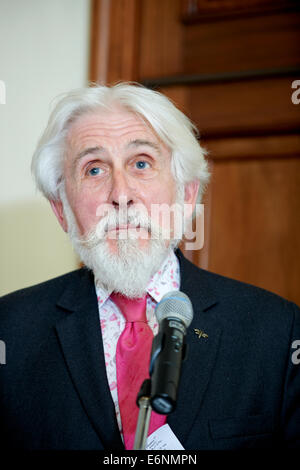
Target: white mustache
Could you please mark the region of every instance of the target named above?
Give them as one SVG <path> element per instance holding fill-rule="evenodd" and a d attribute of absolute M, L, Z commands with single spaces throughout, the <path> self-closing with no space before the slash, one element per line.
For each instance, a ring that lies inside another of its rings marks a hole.
<path fill-rule="evenodd" d="M 122 214 L 114 211 L 98 223 L 97 228 L 98 233 L 101 234 L 101 231 L 106 232 L 117 228 L 121 226 L 129 226 L 139 228 L 143 228 L 147 230 L 151 230 L 153 223 L 150 218 L 146 216 L 139 213 L 129 214 L 126 216 L 122 216 Z"/>
<path fill-rule="evenodd" d="M 134 208 L 130 208 L 125 212 L 120 210 L 112 209 L 104 216 L 90 232 L 81 243 L 85 245 L 94 246 L 100 242 L 107 239 L 109 231 L 118 229 L 121 226 L 129 228 L 136 228 L 137 230 L 144 229 L 150 234 L 151 238 L 157 239 L 162 238 L 170 232 L 168 230 L 164 230 L 147 215 L 146 213 Z"/>

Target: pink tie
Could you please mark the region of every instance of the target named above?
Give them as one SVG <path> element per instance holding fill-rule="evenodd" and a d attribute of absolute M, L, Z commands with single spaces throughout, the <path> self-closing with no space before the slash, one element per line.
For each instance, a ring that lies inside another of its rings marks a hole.
<path fill-rule="evenodd" d="M 131 299 L 117 293 L 112 293 L 111 298 L 121 311 L 126 321 L 125 329 L 120 336 L 117 344 L 116 357 L 117 381 L 118 397 L 123 433 L 125 449 L 133 449 L 139 409 L 136 403 L 137 395 L 144 380 L 149 377 L 149 366 L 153 335 L 151 328 L 148 326 L 146 318 L 146 296 L 136 299 Z M 148 435 L 152 433 L 166 422 L 166 416 L 158 414 L 152 411 Z"/>

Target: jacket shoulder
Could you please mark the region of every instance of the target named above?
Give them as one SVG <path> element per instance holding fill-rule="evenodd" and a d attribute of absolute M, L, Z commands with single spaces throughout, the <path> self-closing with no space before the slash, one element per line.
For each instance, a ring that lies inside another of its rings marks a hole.
<path fill-rule="evenodd" d="M 260 287 L 212 272 L 198 267 L 185 258 L 182 264 L 182 273 L 186 279 L 183 283 L 192 285 L 192 289 L 198 292 L 200 296 L 204 297 L 208 295 L 212 298 L 216 299 L 216 303 L 222 308 L 222 316 L 230 315 L 232 319 L 235 315 L 238 321 L 243 317 L 251 317 L 253 321 L 264 322 L 272 321 L 273 325 L 277 318 L 281 322 L 286 322 L 290 325 L 293 320 L 294 316 L 299 317 L 300 313 L 299 307 L 293 302 L 277 294 Z"/>
<path fill-rule="evenodd" d="M 71 272 L 43 282 L 36 285 L 21 289 L 5 295 L 0 298 L 0 323 L 2 327 L 8 326 L 12 323 L 22 325 L 25 320 L 27 324 L 32 320 L 34 323 L 38 317 L 40 322 L 43 317 L 51 321 L 51 312 L 54 312 L 53 307 L 56 303 L 67 287 L 79 285 L 87 270 L 85 267 Z"/>
<path fill-rule="evenodd" d="M 1 307 L 5 305 L 26 300 L 28 300 L 37 296 L 51 295 L 52 292 L 58 293 L 60 289 L 63 289 L 65 285 L 76 280 L 81 274 L 84 270 L 84 267 L 65 274 L 61 275 L 49 280 L 39 283 L 35 285 L 17 290 L 0 297 L 0 303 Z"/>

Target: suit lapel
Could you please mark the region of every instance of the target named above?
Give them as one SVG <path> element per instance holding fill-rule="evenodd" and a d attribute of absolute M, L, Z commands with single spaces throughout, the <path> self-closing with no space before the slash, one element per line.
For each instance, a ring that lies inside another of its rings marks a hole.
<path fill-rule="evenodd" d="M 80 281 L 65 292 L 58 302 L 59 306 L 70 311 L 56 326 L 57 333 L 68 369 L 75 387 L 79 395 L 84 408 L 91 422 L 103 443 L 104 447 L 112 449 L 124 449 L 121 439 L 116 420 L 114 406 L 108 385 L 107 379 L 97 301 L 92 275 L 85 269 L 81 271 Z"/>
<path fill-rule="evenodd" d="M 205 276 L 179 252 L 177 255 L 180 261 L 181 273 L 181 290 L 188 295 L 193 305 L 194 311 L 194 315 L 193 320 L 187 332 L 186 342 L 188 346 L 187 360 L 183 363 L 178 395 L 177 406 L 173 414 L 169 415 L 168 422 L 173 431 L 183 445 L 188 437 L 194 422 L 201 407 L 205 392 L 207 388 L 212 371 L 218 349 L 221 331 L 217 318 L 215 318 L 213 306 L 217 303 L 217 300 L 208 284 Z M 200 336 L 196 334 L 195 329 L 201 330 L 207 336 Z"/>

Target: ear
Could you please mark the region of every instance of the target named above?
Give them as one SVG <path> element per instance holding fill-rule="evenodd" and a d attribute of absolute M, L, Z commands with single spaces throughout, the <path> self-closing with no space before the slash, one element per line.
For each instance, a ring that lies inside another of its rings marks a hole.
<path fill-rule="evenodd" d="M 63 229 L 67 234 L 68 230 L 67 222 L 64 215 L 63 206 L 62 201 L 58 200 L 50 200 L 50 204 L 54 213 Z"/>
<path fill-rule="evenodd" d="M 185 185 L 185 201 L 184 199 L 185 204 L 191 204 L 193 211 L 196 203 L 200 183 L 198 182 L 200 181 L 195 180 L 190 182 Z"/>
<path fill-rule="evenodd" d="M 195 180 L 190 182 L 185 185 L 185 201 L 184 199 L 185 209 L 184 207 L 185 218 L 188 219 L 191 217 L 196 204 L 199 187 L 199 181 Z"/>

